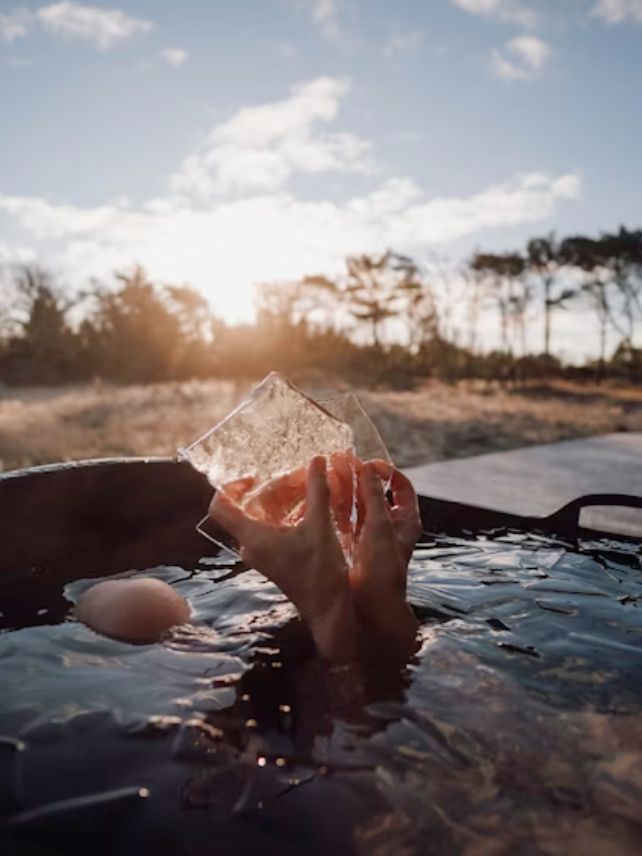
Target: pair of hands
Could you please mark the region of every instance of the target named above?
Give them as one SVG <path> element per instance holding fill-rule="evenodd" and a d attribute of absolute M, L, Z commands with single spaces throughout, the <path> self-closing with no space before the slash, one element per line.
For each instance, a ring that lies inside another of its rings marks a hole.
<path fill-rule="evenodd" d="M 309 627 L 321 657 L 334 663 L 353 663 L 361 657 L 363 643 L 386 652 L 396 660 L 404 661 L 414 650 L 417 623 L 406 601 L 407 564 L 422 528 L 414 489 L 408 479 L 384 460 L 365 463 L 336 455 L 328 473 L 324 457 L 313 458 L 306 472 L 297 473 L 271 485 L 247 502 L 245 512 L 235 503 L 252 487 L 249 480 L 217 492 L 210 507 L 210 516 L 233 535 L 241 547 L 242 560 L 272 580 L 294 604 Z M 345 541 L 351 529 L 353 466 L 358 476 L 358 514 L 356 548 L 352 568 L 347 566 L 340 540 Z M 283 512 L 298 496 L 305 497 L 298 510 L 298 522 L 288 526 L 281 523 Z M 389 506 L 382 484 L 390 482 L 394 503 Z"/>

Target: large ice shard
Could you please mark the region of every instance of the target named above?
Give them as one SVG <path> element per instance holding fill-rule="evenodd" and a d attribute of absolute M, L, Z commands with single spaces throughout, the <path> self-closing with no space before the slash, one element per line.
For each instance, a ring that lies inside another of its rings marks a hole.
<path fill-rule="evenodd" d="M 276 525 L 292 525 L 300 520 L 304 510 L 306 468 L 314 456 L 323 455 L 328 462 L 332 509 L 346 557 L 350 560 L 353 543 L 354 476 L 352 461 L 355 443 L 353 430 L 348 424 L 335 417 L 280 374 L 272 373 L 228 416 L 182 452 L 197 470 L 205 474 L 211 485 L 223 491 L 251 516 Z"/>

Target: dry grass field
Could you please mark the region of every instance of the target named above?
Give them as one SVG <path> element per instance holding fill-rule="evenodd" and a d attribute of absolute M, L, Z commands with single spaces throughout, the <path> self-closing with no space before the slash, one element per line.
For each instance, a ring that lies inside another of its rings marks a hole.
<path fill-rule="evenodd" d="M 396 463 L 404 466 L 613 431 L 642 431 L 642 390 L 630 387 L 587 387 L 561 382 L 510 389 L 479 383 L 445 384 L 431 381 L 418 390 L 405 392 L 387 391 L 358 391 L 359 397 L 377 425 Z M 5 470 L 57 461 L 112 456 L 140 456 L 171 455 L 225 415 L 247 392 L 251 384 L 210 380 L 123 387 L 103 385 L 72 386 L 57 388 L 5 388 L 0 393 L 0 467 Z M 318 386 L 308 391 L 328 392 Z"/>

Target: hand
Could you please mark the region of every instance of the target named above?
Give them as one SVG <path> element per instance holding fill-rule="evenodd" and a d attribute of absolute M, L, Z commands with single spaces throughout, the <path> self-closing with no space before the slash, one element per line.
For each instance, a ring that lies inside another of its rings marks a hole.
<path fill-rule="evenodd" d="M 278 586 L 297 608 L 309 627 L 321 656 L 336 662 L 351 662 L 358 658 L 357 621 L 344 556 L 336 536 L 331 514 L 330 491 L 326 477 L 326 461 L 319 456 L 311 461 L 305 477 L 305 501 L 303 518 L 294 526 L 272 524 L 269 510 L 274 503 L 265 497 L 254 510 L 257 515 L 260 508 L 263 520 L 250 517 L 222 491 L 216 492 L 209 510 L 210 516 L 233 535 L 241 546 L 241 556 L 244 562 L 262 573 Z M 276 493 L 271 492 L 275 502 Z"/>
<path fill-rule="evenodd" d="M 304 516 L 307 473 L 306 468 L 300 468 L 261 484 L 259 488 L 255 488 L 256 480 L 251 475 L 226 484 L 220 490 L 237 505 L 241 506 L 246 514 L 253 519 L 272 524 L 292 526 L 300 521 Z M 326 474 L 329 490 L 329 502 L 336 529 L 341 541 L 352 534 L 352 511 L 353 467 L 362 467 L 361 462 L 350 453 L 335 453 L 327 462 L 327 470 Z"/>
<path fill-rule="evenodd" d="M 361 623 L 368 630 L 370 638 L 382 650 L 387 650 L 405 660 L 416 648 L 417 621 L 406 600 L 407 567 L 415 544 L 422 530 L 416 494 L 410 481 L 400 472 L 384 461 L 373 461 L 364 465 L 359 474 L 359 510 L 360 526 L 357 539 L 355 561 L 350 572 L 350 579 Z M 394 504 L 389 505 L 384 493 L 383 484 L 389 480 Z"/>

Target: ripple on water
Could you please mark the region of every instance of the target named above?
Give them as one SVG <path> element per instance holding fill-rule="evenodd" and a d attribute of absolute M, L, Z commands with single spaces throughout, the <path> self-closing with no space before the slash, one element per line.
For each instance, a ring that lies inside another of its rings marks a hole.
<path fill-rule="evenodd" d="M 318 852 L 294 821 L 301 816 L 328 853 L 332 835 L 340 836 L 345 813 L 351 835 L 363 852 L 422 852 L 427 840 L 435 853 L 576 852 L 638 853 L 642 832 L 638 807 L 642 804 L 642 573 L 638 546 L 616 540 L 587 542 L 571 547 L 555 540 L 514 533 L 495 533 L 469 539 L 437 537 L 416 547 L 407 593 L 421 620 L 421 650 L 402 675 L 370 694 L 366 711 L 349 723 L 328 717 L 320 683 L 297 650 L 297 637 L 284 633 L 295 612 L 278 590 L 257 573 L 213 561 L 198 568 L 157 567 L 144 572 L 173 586 L 192 603 L 193 620 L 154 645 L 131 645 L 101 637 L 72 619 L 71 606 L 96 579 L 77 579 L 63 589 L 71 610 L 62 624 L 30 627 L 0 634 L 0 732 L 21 737 L 32 760 L 59 741 L 90 747 L 117 725 L 136 743 L 114 744 L 113 767 L 136 770 L 136 781 L 105 772 L 110 787 L 147 786 L 156 774 L 156 743 L 140 743 L 155 734 L 176 766 L 166 771 L 167 823 L 183 823 L 174 803 L 203 815 L 208 824 L 293 805 L 270 816 L 276 830 L 287 830 L 293 853 Z M 53 799 L 44 754 L 25 778 L 35 806 Z M 94 757 L 92 763 L 110 765 L 109 740 Z M 274 852 L 260 836 L 247 852 Z M 62 788 L 65 797 L 76 796 L 71 774 Z M 327 805 L 333 806 L 333 824 L 327 824 Z"/>

